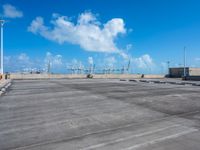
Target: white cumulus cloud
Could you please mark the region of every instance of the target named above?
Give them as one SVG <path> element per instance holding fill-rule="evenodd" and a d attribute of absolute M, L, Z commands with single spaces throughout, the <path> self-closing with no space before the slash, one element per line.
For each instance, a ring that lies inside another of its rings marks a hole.
<path fill-rule="evenodd" d="M 134 58 L 133 61 L 137 66 L 139 68 L 143 69 L 147 69 L 153 67 L 154 65 L 153 59 L 149 56 L 151 55 L 145 54 L 140 57 L 136 58 Z"/>
<path fill-rule="evenodd" d="M 4 59 L 5 69 L 10 72 L 10 71 L 13 72 L 27 71 L 31 71 L 35 68 L 38 68 L 38 71 L 41 67 L 41 63 L 39 63 L 35 60 L 31 60 L 29 56 L 25 53 L 20 53 L 20 54 L 13 56 L 4 56 Z"/>
<path fill-rule="evenodd" d="M 116 58 L 113 56 L 109 56 L 111 57 L 106 57 L 105 59 L 105 63 L 108 67 L 113 68 L 117 62 Z"/>
<path fill-rule="evenodd" d="M 60 16 L 57 14 L 53 14 L 53 16 L 51 22 L 52 26 L 47 26 L 44 24 L 44 20 L 42 17 L 38 17 L 34 20 L 33 20 L 31 24 L 28 28 L 28 32 L 29 31 L 35 34 L 38 34 L 43 37 L 49 40 L 51 40 L 59 43 L 62 44 L 66 42 L 79 45 L 82 48 L 87 51 L 100 52 L 108 52 L 117 53 L 121 50 L 116 46 L 115 40 L 118 36 L 120 34 L 125 34 L 126 32 L 125 24 L 122 18 L 114 18 L 103 24 L 98 21 L 96 15 L 95 15 L 90 12 L 85 12 L 81 14 L 80 14 L 77 20 L 77 23 L 75 23 L 65 16 Z"/>
<path fill-rule="evenodd" d="M 93 65 L 94 61 L 93 62 L 93 57 L 88 57 L 88 63 L 91 65 Z"/>
<path fill-rule="evenodd" d="M 21 61 L 28 62 L 29 60 L 29 56 L 27 54 L 23 53 L 19 54 L 21 55 L 17 55 L 19 56 L 17 57 L 19 61 Z"/>
<path fill-rule="evenodd" d="M 7 18 L 19 18 L 23 17 L 23 12 L 19 10 L 15 7 L 9 4 L 5 4 L 4 6 L 3 4 L 3 16 Z"/>
<path fill-rule="evenodd" d="M 56 55 L 51 54 L 53 53 L 47 52 L 44 60 L 46 65 L 47 64 L 49 63 L 54 66 L 61 66 L 63 63 L 62 59 L 62 55 L 58 55 L 60 54 Z"/>

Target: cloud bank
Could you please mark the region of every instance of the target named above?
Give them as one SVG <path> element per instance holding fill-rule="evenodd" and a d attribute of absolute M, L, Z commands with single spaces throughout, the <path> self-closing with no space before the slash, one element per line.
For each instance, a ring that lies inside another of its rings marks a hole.
<path fill-rule="evenodd" d="M 3 4 L 3 15 L 2 13 L 3 17 L 10 18 L 19 18 L 23 17 L 23 12 L 19 10 L 15 7 L 9 4 L 5 4 L 4 6 Z"/>
<path fill-rule="evenodd" d="M 102 53 L 96 56 L 90 56 L 84 59 L 79 59 L 73 58 L 75 59 L 69 60 L 65 59 L 62 55 L 58 54 L 54 54 L 50 52 L 47 51 L 45 55 L 43 57 L 39 58 L 33 58 L 28 55 L 25 53 L 21 53 L 17 55 L 13 56 L 5 56 L 4 59 L 5 66 L 6 71 L 11 72 L 23 72 L 40 71 L 47 72 L 49 66 L 50 64 L 50 71 L 56 73 L 70 73 L 72 68 L 75 69 L 89 69 L 93 64 L 97 70 L 99 70 L 103 71 L 103 69 L 116 69 L 120 70 L 124 67 L 126 68 L 128 65 L 128 61 L 123 59 L 123 58 L 116 54 L 115 55 L 111 54 L 104 54 Z M 130 59 L 131 63 L 131 68 L 130 69 L 131 73 L 150 73 L 150 70 L 151 71 L 155 72 L 157 67 L 159 67 L 154 62 L 150 55 L 146 54 L 139 57 L 132 58 Z M 160 66 L 161 71 L 163 72 L 167 69 L 162 66 Z"/>
<path fill-rule="evenodd" d="M 125 34 L 126 32 L 125 24 L 123 19 L 119 18 L 114 18 L 108 21 L 104 24 L 103 24 L 99 21 L 97 19 L 96 15 L 95 15 L 90 12 L 85 12 L 81 14 L 80 14 L 75 24 L 73 21 L 72 21 L 66 16 L 61 16 L 57 14 L 53 14 L 52 20 L 49 22 L 51 22 L 51 26 L 47 26 L 44 24 L 44 20 L 42 17 L 38 17 L 34 19 L 28 28 L 28 31 L 41 36 L 49 40 L 54 41 L 61 44 L 65 43 L 69 43 L 78 45 L 83 49 L 87 51 L 98 52 L 102 52 L 117 53 L 121 50 L 116 46 L 115 39 L 121 34 Z"/>

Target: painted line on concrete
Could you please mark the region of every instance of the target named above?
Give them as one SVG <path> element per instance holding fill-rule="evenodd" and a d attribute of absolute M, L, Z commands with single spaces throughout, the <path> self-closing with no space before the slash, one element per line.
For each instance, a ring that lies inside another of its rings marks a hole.
<path fill-rule="evenodd" d="M 35 147 L 38 146 L 39 146 L 55 143 L 62 142 L 75 139 L 88 136 L 102 133 L 107 132 L 109 132 L 121 129 L 127 128 L 135 125 L 139 125 L 147 123 L 154 123 L 159 121 L 163 121 L 169 119 L 171 119 L 177 117 L 182 117 L 193 114 L 200 113 L 200 111 L 192 111 L 194 112 L 190 112 L 178 115 L 169 116 L 158 119 L 153 120 L 149 122 L 145 122 L 144 120 L 144 122 L 136 123 L 132 123 L 122 126 L 120 126 L 116 128 L 111 128 L 98 131 L 94 132 L 86 133 L 82 135 L 70 137 L 67 139 L 51 140 L 44 142 L 37 143 L 24 146 L 11 149 L 12 150 L 22 150 Z"/>
<path fill-rule="evenodd" d="M 175 127 L 182 126 L 180 125 L 176 124 L 178 125 L 167 126 L 169 127 L 162 128 L 155 130 L 142 133 L 130 136 L 124 138 L 120 138 L 112 141 L 98 144 L 89 146 L 90 147 L 83 148 L 79 150 L 90 150 L 98 148 L 107 146 L 108 145 L 117 143 L 132 139 L 132 138 L 139 137 L 147 135 L 156 133 L 162 131 Z"/>
<path fill-rule="evenodd" d="M 188 85 L 195 86 L 200 86 L 200 84 L 187 82 L 181 82 L 169 81 L 165 81 L 153 80 L 149 80 L 139 79 L 141 80 L 137 79 L 139 80 L 132 79 L 134 80 L 130 79 L 128 80 L 124 79 L 120 80 L 122 79 L 119 80 L 122 81 L 130 81 L 131 83 L 131 81 L 135 82 L 148 83 L 160 84 L 164 84 L 179 85 L 186 85 L 184 86 Z"/>
<path fill-rule="evenodd" d="M 190 130 L 175 134 L 168 136 L 166 136 L 162 138 L 160 138 L 150 141 L 135 145 L 127 148 L 121 150 L 132 150 L 142 147 L 149 145 L 154 144 L 167 140 L 177 138 L 184 135 L 191 133 L 196 132 L 199 130 L 197 129 L 190 129 Z"/>

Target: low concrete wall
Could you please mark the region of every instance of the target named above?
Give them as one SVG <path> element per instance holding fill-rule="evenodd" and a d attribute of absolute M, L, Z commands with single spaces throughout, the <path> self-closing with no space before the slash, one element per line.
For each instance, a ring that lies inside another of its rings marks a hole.
<path fill-rule="evenodd" d="M 196 81 L 200 81 L 200 76 L 189 76 L 185 78 L 187 79 L 186 80 Z"/>
<path fill-rule="evenodd" d="M 11 74 L 10 77 L 12 79 L 19 79 L 17 80 L 24 79 L 60 79 L 64 78 L 69 79 L 82 78 L 80 79 L 86 78 L 86 75 L 80 75 L 76 74 L 78 75 L 72 74 L 74 75 L 66 74 Z M 92 75 L 95 77 L 93 78 L 100 79 L 105 79 L 107 78 L 110 79 L 108 78 L 112 79 L 110 78 L 117 79 L 124 79 L 135 78 L 139 78 L 137 79 L 141 78 L 142 75 L 130 74 L 100 74 L 102 75 L 98 74 Z M 166 76 L 162 75 L 144 75 L 144 78 L 163 78 Z"/>
<path fill-rule="evenodd" d="M 158 78 L 162 79 L 160 78 L 165 78 L 165 75 L 144 75 L 144 78 L 155 79 L 160 79 Z"/>
<path fill-rule="evenodd" d="M 69 78 L 86 78 L 86 75 L 72 75 L 56 74 L 10 74 L 10 78 L 13 79 L 48 79 L 53 78 L 58 79 L 67 78 L 71 79 Z"/>
<path fill-rule="evenodd" d="M 141 75 L 127 74 L 105 74 L 101 75 L 94 75 L 94 78 L 99 78 L 99 79 L 103 78 L 101 79 L 108 78 L 113 79 L 111 78 L 116 79 L 114 78 L 119 79 L 136 78 L 141 78 Z"/>
<path fill-rule="evenodd" d="M 11 84 L 11 80 L 9 79 L 7 80 L 3 79 L 1 80 L 0 81 L 0 96 L 5 93 L 7 89 Z"/>

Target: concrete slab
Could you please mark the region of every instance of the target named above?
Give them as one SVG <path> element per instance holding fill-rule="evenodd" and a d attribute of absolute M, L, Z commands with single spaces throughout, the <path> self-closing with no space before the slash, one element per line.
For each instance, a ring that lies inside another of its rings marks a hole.
<path fill-rule="evenodd" d="M 139 82 L 123 82 L 118 79 L 55 79 L 53 80 L 14 80 L 12 85 L 4 95 L 0 97 L 0 149 L 5 150 L 9 149 L 14 150 L 72 150 L 80 149 L 84 150 L 97 149 L 108 150 L 112 149 L 119 150 L 123 149 L 126 150 L 161 150 L 165 149 L 182 150 L 187 149 L 200 150 L 200 108 L 199 93 L 200 87 L 189 85 L 164 84 L 148 83 L 151 81 Z"/>

